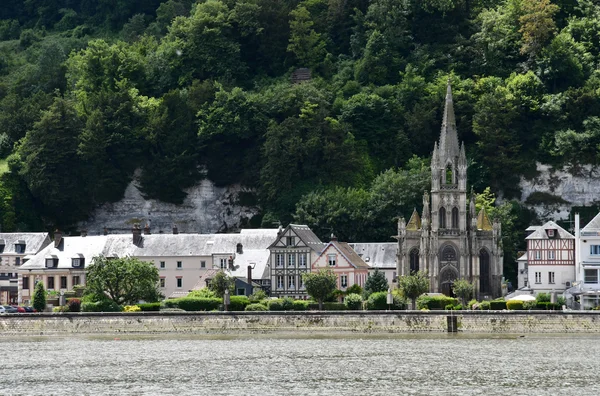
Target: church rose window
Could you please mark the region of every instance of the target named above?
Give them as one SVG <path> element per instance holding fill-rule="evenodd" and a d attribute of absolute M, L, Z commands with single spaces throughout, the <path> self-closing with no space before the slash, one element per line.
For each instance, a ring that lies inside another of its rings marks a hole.
<path fill-rule="evenodd" d="M 455 249 L 451 246 L 447 246 L 443 249 L 442 256 L 442 260 L 445 261 L 455 261 L 456 259 L 456 253 Z"/>

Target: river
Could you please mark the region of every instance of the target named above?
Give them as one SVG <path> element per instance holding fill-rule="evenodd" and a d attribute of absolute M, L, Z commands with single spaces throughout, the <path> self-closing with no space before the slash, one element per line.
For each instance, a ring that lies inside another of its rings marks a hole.
<path fill-rule="evenodd" d="M 264 336 L 256 335 L 229 337 L 188 336 L 118 337 L 51 337 L 3 338 L 0 360 L 0 395 L 308 395 L 548 395 L 571 394 L 580 396 L 600 394 L 598 375 L 600 371 L 600 337 L 556 335 L 521 336 L 412 335 L 383 336 L 343 335 L 300 337 L 292 335 Z"/>

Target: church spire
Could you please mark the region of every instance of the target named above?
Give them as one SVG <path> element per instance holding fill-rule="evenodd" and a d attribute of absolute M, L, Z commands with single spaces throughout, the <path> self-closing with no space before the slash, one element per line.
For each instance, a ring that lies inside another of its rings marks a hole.
<path fill-rule="evenodd" d="M 453 105 L 453 100 L 451 88 L 450 79 L 448 79 L 447 90 L 445 102 L 444 114 L 442 124 L 439 147 L 440 157 L 444 163 L 449 159 L 453 161 L 457 157 L 460 155 L 460 151 L 456 127 L 455 115 Z"/>

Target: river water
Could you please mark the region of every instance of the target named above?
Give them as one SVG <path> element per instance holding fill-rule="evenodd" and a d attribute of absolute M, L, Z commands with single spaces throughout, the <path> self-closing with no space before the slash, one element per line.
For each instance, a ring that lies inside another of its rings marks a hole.
<path fill-rule="evenodd" d="M 2 338 L 0 356 L 0 395 L 304 395 L 559 395 L 600 395 L 600 336 L 490 336 L 436 335 L 350 336 L 346 335 L 302 337 L 292 335 L 217 337 L 196 336 L 176 337 L 167 335 L 159 337 L 138 337 Z"/>

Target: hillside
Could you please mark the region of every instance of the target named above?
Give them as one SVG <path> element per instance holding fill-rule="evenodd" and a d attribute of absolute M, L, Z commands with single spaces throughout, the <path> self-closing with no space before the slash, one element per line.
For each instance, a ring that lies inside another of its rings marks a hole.
<path fill-rule="evenodd" d="M 428 187 L 428 158 L 439 131 L 446 80 L 452 81 L 460 139 L 465 141 L 470 162 L 469 182 L 478 193 L 489 187 L 509 203 L 491 215 L 504 217 L 505 249 L 514 255 L 530 216 L 518 203 L 506 200 L 520 197 L 520 176 L 535 177 L 537 162 L 571 169 L 599 163 L 600 129 L 600 10 L 592 0 L 225 0 L 96 0 L 6 0 L 0 10 L 0 185 L 0 224 L 3 231 L 72 228 L 79 221 L 86 220 L 96 206 L 120 200 L 137 169 L 145 197 L 180 205 L 185 199 L 185 191 L 206 177 L 218 186 L 239 184 L 256 193 L 247 198 L 261 212 L 251 220 L 253 226 L 296 220 L 310 223 L 322 237 L 333 227 L 340 238 L 351 240 L 387 240 L 394 231 L 394 218 L 420 206 L 421 192 Z M 292 85 L 291 73 L 302 66 L 311 70 L 311 81 Z"/>

